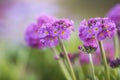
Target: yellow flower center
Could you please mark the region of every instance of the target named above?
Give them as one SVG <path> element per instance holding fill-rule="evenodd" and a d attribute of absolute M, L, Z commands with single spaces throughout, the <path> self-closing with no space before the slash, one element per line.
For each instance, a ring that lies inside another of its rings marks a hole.
<path fill-rule="evenodd" d="M 91 30 L 89 28 L 88 33 L 91 33 Z"/>
<path fill-rule="evenodd" d="M 57 32 L 55 29 L 54 33 L 56 34 Z"/>
<path fill-rule="evenodd" d="M 62 31 L 61 34 L 64 35 L 65 33 L 66 32 Z"/>
<path fill-rule="evenodd" d="M 104 35 L 102 31 L 100 34 L 100 36 L 103 36 Z"/>
<path fill-rule="evenodd" d="M 45 34 L 48 35 L 48 32 L 46 30 Z"/>
<path fill-rule="evenodd" d="M 98 28 L 95 28 L 96 31 L 98 31 Z"/>

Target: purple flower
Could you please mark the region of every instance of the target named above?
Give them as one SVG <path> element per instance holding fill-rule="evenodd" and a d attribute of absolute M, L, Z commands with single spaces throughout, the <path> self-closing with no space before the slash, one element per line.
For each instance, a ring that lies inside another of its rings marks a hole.
<path fill-rule="evenodd" d="M 50 31 L 49 29 L 50 35 L 54 36 L 58 36 L 59 34 L 59 30 L 56 28 L 53 27 L 55 26 L 51 27 Z"/>
<path fill-rule="evenodd" d="M 107 36 L 107 32 L 106 31 L 102 31 L 97 34 L 97 38 L 98 40 L 102 40 L 106 38 Z"/>
<path fill-rule="evenodd" d="M 52 25 L 54 27 L 55 31 L 56 34 L 57 32 L 57 36 L 61 38 L 62 39 L 68 40 L 70 36 L 72 30 L 73 31 L 74 30 L 73 25 L 73 21 L 72 20 L 64 19 L 59 19 L 55 21 Z M 53 29 L 53 31 L 54 31 L 54 30 Z"/>
<path fill-rule="evenodd" d="M 55 60 L 59 60 L 60 58 L 60 56 L 59 55 L 55 55 L 54 58 Z"/>
<path fill-rule="evenodd" d="M 118 30 L 119 35 L 120 33 L 120 4 L 118 4 L 116 5 L 108 11 L 107 16 L 116 23 L 116 26 Z"/>
<path fill-rule="evenodd" d="M 49 35 L 49 31 L 45 28 L 39 28 L 39 38 L 43 38 Z"/>
<path fill-rule="evenodd" d="M 106 18 L 90 18 L 88 21 L 84 20 L 80 23 L 79 33 L 79 37 L 82 41 L 84 45 L 89 46 L 94 46 L 92 47 L 96 46 L 96 48 L 97 48 L 96 44 L 97 46 L 96 40 L 103 40 L 108 37 L 110 38 L 114 36 L 112 35 L 114 35 L 116 30 L 116 26 L 114 22 L 109 19 L 110 18 L 104 17 Z"/>
<path fill-rule="evenodd" d="M 39 37 L 38 29 L 40 29 L 36 26 L 38 25 L 32 24 L 30 25 L 26 28 L 25 36 L 25 40 L 28 45 L 34 48 L 43 48 L 44 46 L 42 42 L 40 42 Z"/>
<path fill-rule="evenodd" d="M 47 47 L 53 47 L 58 45 L 58 41 L 57 37 L 47 36 L 49 37 L 43 38 L 45 39 L 45 43 Z"/>
<path fill-rule="evenodd" d="M 43 15 L 42 15 L 38 18 L 37 23 L 39 26 L 40 27 L 45 26 L 43 25 L 48 25 L 56 20 L 57 19 L 51 16 Z"/>
<path fill-rule="evenodd" d="M 25 39 L 28 45 L 35 48 L 52 47 L 55 46 L 58 44 L 58 41 L 55 36 L 54 38 L 50 33 L 51 28 L 52 26 L 52 22 L 54 22 L 54 18 L 49 16 L 47 16 L 43 15 L 45 16 L 40 16 L 38 20 L 37 24 L 31 24 L 31 25 L 27 27 L 25 34 Z"/>
<path fill-rule="evenodd" d="M 66 29 L 64 30 L 60 30 L 60 34 L 59 35 L 61 39 L 63 39 L 68 40 L 70 35 L 70 31 Z"/>
<path fill-rule="evenodd" d="M 40 16 L 37 21 L 37 24 L 32 25 L 26 29 L 26 33 L 25 36 L 27 44 L 29 44 L 31 46 L 38 47 L 36 48 L 49 47 L 53 47 L 58 45 L 58 37 L 60 37 L 62 39 L 68 40 L 70 36 L 70 34 L 73 29 L 73 22 L 71 20 L 65 19 L 57 19 L 50 16 L 42 15 L 44 16 Z"/>
<path fill-rule="evenodd" d="M 119 15 L 120 8 L 120 4 L 118 4 L 116 5 L 110 9 L 108 13 L 107 14 L 108 17 L 111 17 L 109 18 L 113 20 L 117 23 L 120 23 L 120 13 Z"/>

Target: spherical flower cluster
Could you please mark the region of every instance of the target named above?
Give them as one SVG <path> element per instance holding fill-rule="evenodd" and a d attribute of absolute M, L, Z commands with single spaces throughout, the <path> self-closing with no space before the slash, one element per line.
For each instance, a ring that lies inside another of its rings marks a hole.
<path fill-rule="evenodd" d="M 69 39 L 71 31 L 73 30 L 73 22 L 72 20 L 64 19 L 57 19 L 49 16 L 45 16 L 44 14 L 44 16 L 40 16 L 38 19 L 36 24 L 31 24 L 31 25 L 27 27 L 25 34 L 25 39 L 28 45 L 35 48 L 51 47 L 53 47 L 57 45 L 58 45 L 58 37 L 62 39 L 66 39 L 65 40 Z"/>
<path fill-rule="evenodd" d="M 26 43 L 30 46 L 34 48 L 42 48 L 44 44 L 41 43 L 39 39 L 38 31 L 39 27 L 35 24 L 31 24 L 26 28 L 25 37 Z"/>
<path fill-rule="evenodd" d="M 106 17 L 104 18 L 92 18 L 88 20 L 85 20 L 81 21 L 79 29 L 79 36 L 82 41 L 83 41 L 84 45 L 84 46 L 88 46 L 97 47 L 97 43 L 96 45 L 97 41 L 95 40 L 101 41 L 99 40 L 103 40 L 107 37 L 111 38 L 111 36 L 112 38 L 116 30 L 116 26 L 114 22 L 108 18 Z"/>
<path fill-rule="evenodd" d="M 120 4 L 115 5 L 112 9 L 111 8 L 107 14 L 108 17 L 116 23 L 116 26 L 118 30 L 119 35 L 120 33 Z"/>

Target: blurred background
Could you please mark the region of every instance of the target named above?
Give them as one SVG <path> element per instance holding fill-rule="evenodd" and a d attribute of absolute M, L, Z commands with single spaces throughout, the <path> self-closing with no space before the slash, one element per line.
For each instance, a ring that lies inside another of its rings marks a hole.
<path fill-rule="evenodd" d="M 104 17 L 108 11 L 111 7 L 118 3 L 120 3 L 120 0 L 0 0 L 0 80 L 65 80 L 65 78 L 60 70 L 59 65 L 58 67 L 57 61 L 54 60 L 52 52 L 48 49 L 41 50 L 29 48 L 26 44 L 24 40 L 24 32 L 27 26 L 31 23 L 36 21 L 37 17 L 43 14 L 46 14 L 51 16 L 55 16 L 59 18 L 65 17 L 74 20 L 75 24 L 75 28 L 77 29 L 81 20 L 85 18 L 98 17 Z M 74 53 L 78 51 L 77 46 L 81 43 L 77 35 L 77 30 L 72 36 L 70 40 L 71 41 L 65 41 L 65 45 L 68 51 Z"/>

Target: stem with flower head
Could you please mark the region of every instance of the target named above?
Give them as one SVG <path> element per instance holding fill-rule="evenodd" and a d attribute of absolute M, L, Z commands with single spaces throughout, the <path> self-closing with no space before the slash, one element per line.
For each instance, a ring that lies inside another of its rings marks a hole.
<path fill-rule="evenodd" d="M 92 77 L 93 79 L 91 80 L 95 80 L 95 74 L 93 62 L 92 58 L 92 54 L 90 52 L 89 54 L 89 58 L 91 66 L 92 72 Z"/>
<path fill-rule="evenodd" d="M 67 68 L 66 67 L 62 59 L 58 60 L 58 62 L 62 71 L 64 74 L 67 80 L 72 80 Z M 51 48 L 51 50 L 54 54 L 58 54 L 58 52 L 55 48 Z"/>
<path fill-rule="evenodd" d="M 107 61 L 105 53 L 103 46 L 102 41 L 98 41 L 99 46 L 101 53 L 102 60 L 105 72 L 106 78 L 106 80 L 110 80 L 109 69 L 108 71 Z"/>
<path fill-rule="evenodd" d="M 76 77 L 71 63 L 66 50 L 64 45 L 61 39 L 58 37 L 59 42 L 60 46 L 64 53 L 66 61 L 68 65 L 69 69 L 71 73 L 71 75 L 73 79 L 74 80 L 76 80 Z"/>

